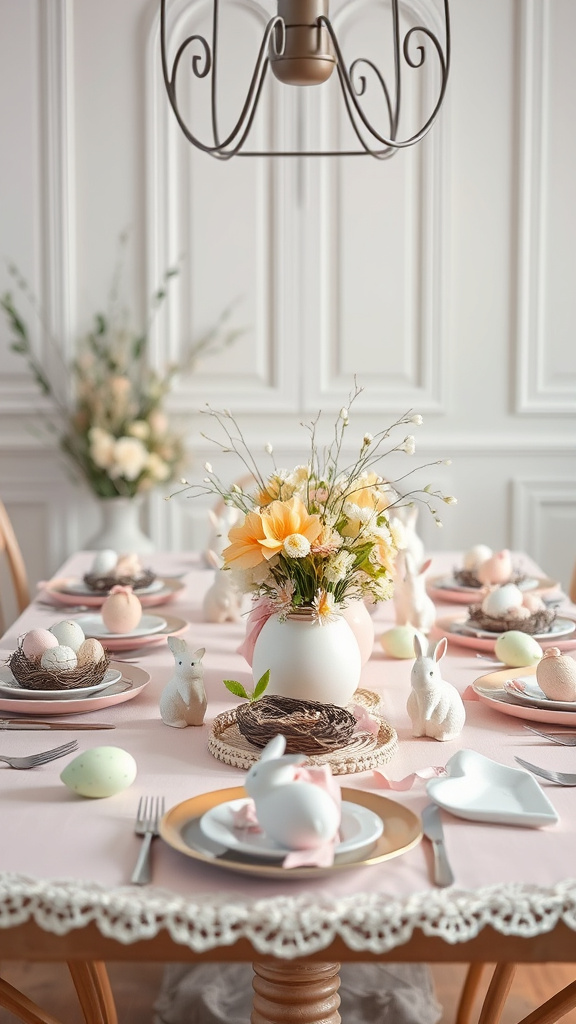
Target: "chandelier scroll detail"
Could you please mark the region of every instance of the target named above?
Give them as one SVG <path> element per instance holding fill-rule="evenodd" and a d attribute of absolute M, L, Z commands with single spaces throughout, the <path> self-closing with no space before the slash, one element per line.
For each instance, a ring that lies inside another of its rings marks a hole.
<path fill-rule="evenodd" d="M 418 23 L 410 25 L 402 34 L 399 0 L 390 0 L 391 42 L 393 56 L 392 87 L 388 84 L 383 73 L 373 60 L 366 57 L 356 57 L 348 66 L 328 13 L 328 0 L 278 0 L 278 12 L 267 23 L 243 103 L 234 126 L 224 135 L 220 132 L 218 110 L 220 0 L 212 0 L 211 41 L 199 33 L 188 34 L 178 46 L 170 64 L 167 55 L 166 0 L 160 0 L 160 41 L 163 79 L 170 104 L 181 130 L 190 143 L 202 151 L 221 161 L 237 156 L 278 157 L 307 156 L 369 156 L 385 161 L 398 151 L 418 143 L 428 132 L 436 120 L 444 99 L 449 75 L 451 43 L 449 1 L 443 0 L 443 44 L 431 27 Z M 251 131 L 269 69 L 276 79 L 288 86 L 320 86 L 336 73 L 346 115 L 358 144 L 356 149 L 304 149 L 270 150 L 244 149 Z M 403 71 L 423 69 L 429 51 L 438 64 L 438 88 L 429 113 L 420 127 L 405 137 L 399 136 L 403 89 Z M 191 80 L 209 78 L 211 139 L 201 139 L 191 128 L 178 103 L 177 82 L 187 64 Z M 385 116 L 383 125 L 377 124 L 368 116 L 364 101 L 369 92 L 368 79 L 380 90 Z"/>

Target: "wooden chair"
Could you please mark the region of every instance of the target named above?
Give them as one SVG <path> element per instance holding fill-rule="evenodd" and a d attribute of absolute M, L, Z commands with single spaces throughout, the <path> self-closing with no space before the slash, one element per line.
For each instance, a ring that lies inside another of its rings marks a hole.
<path fill-rule="evenodd" d="M 24 560 L 11 522 L 3 502 L 0 499 L 0 554 L 4 554 L 6 558 L 13 585 L 18 610 L 20 614 L 30 602 L 30 596 L 27 575 Z M 5 628 L 1 600 L 0 601 L 0 631 L 3 632 Z"/>

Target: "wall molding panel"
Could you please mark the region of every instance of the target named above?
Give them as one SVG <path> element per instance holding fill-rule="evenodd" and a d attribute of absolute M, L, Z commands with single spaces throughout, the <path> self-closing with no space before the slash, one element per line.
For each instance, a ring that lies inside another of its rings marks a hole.
<path fill-rule="evenodd" d="M 564 579 L 566 586 L 576 559 L 574 544 L 569 541 L 576 533 L 576 479 L 533 477 L 517 477 L 512 480 L 512 526 L 513 546 L 518 550 L 529 551 L 534 560 L 551 573 L 555 572 L 558 579 Z M 561 529 L 567 545 L 556 543 Z"/>

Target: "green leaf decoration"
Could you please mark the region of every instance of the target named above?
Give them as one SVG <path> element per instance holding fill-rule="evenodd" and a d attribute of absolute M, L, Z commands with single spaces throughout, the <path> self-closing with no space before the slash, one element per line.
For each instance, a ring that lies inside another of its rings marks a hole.
<path fill-rule="evenodd" d="M 268 686 L 270 675 L 270 670 L 266 670 L 266 671 L 261 677 L 258 681 L 252 694 L 249 699 L 253 701 L 257 700 L 264 692 Z"/>
<path fill-rule="evenodd" d="M 245 699 L 249 699 L 249 695 L 242 684 L 234 680 L 223 680 L 224 684 L 228 690 L 237 696 L 241 697 Z"/>

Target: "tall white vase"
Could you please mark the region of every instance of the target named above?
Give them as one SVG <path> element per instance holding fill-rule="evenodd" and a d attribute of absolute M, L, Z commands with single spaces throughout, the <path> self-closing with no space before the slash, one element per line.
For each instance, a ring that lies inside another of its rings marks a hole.
<path fill-rule="evenodd" d="M 85 547 L 90 550 L 112 549 L 120 554 L 147 554 L 155 550 L 155 546 L 152 540 L 141 530 L 140 517 L 142 502 L 142 496 L 133 497 L 115 497 L 100 500 L 99 504 L 102 521 L 101 527 L 97 533 L 85 543 Z"/>
<path fill-rule="evenodd" d="M 266 621 L 256 640 L 252 665 L 253 678 L 256 683 L 266 671 L 270 669 L 270 678 L 266 693 L 306 700 L 345 706 L 349 703 L 360 681 L 361 665 L 360 649 L 351 628 L 343 617 L 322 625 L 306 610 L 297 610 L 283 621 L 273 616 Z"/>

